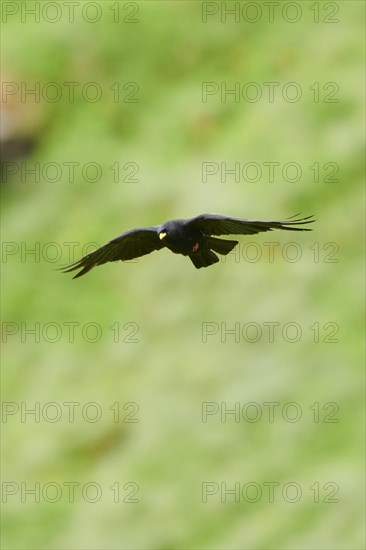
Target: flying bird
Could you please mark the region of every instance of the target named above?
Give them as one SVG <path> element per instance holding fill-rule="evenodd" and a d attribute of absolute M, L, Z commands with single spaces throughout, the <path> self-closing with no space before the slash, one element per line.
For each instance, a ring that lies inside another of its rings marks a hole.
<path fill-rule="evenodd" d="M 219 239 L 215 236 L 228 235 L 250 235 L 275 229 L 298 231 L 308 231 L 312 229 L 303 226 L 314 222 L 313 215 L 301 219 L 296 215 L 284 221 L 261 221 L 228 217 L 216 214 L 202 214 L 193 218 L 172 220 L 160 225 L 133 229 L 126 232 L 110 241 L 96 250 L 88 254 L 78 261 L 59 269 L 66 273 L 81 269 L 73 278 L 78 278 L 90 271 L 94 267 L 110 262 L 131 260 L 148 254 L 166 247 L 174 253 L 189 257 L 194 265 L 198 269 L 212 265 L 220 261 L 215 252 L 221 255 L 227 255 L 239 242 L 234 240 Z"/>

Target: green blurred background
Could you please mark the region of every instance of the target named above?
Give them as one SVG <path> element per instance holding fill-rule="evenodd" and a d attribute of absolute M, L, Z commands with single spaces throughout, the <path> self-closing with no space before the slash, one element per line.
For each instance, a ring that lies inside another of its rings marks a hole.
<path fill-rule="evenodd" d="M 3 425 L 3 548 L 56 549 L 182 549 L 352 549 L 364 548 L 363 404 L 362 318 L 363 142 L 363 2 L 298 2 L 302 12 L 299 21 L 290 23 L 296 11 L 282 12 L 282 1 L 270 23 L 266 3 L 258 2 L 261 15 L 256 23 L 254 7 L 222 21 L 222 11 L 235 3 L 149 2 L 98 2 L 102 15 L 94 24 L 95 5 L 82 15 L 83 3 L 75 7 L 74 23 L 68 21 L 68 10 L 61 1 L 62 17 L 52 24 L 57 12 L 52 5 L 40 21 L 20 10 L 11 16 L 8 1 L 2 40 L 2 80 L 44 86 L 48 83 L 80 82 L 73 103 L 65 95 L 57 102 L 3 95 L 3 125 L 11 128 L 12 153 L 5 157 L 3 168 L 19 170 L 2 182 L 3 300 Z M 85 243 L 103 243 L 131 227 L 158 224 L 168 219 L 194 216 L 204 211 L 260 219 L 283 218 L 299 212 L 317 215 L 313 233 L 273 233 L 250 238 L 263 252 L 257 263 L 232 255 L 215 266 L 197 271 L 188 259 L 163 251 L 126 264 L 108 264 L 75 281 L 53 269 L 80 256 Z M 202 181 L 203 162 L 256 163 L 264 170 L 258 182 L 213 175 Z M 234 84 L 256 82 L 264 95 L 258 102 L 213 95 L 202 101 L 202 82 Z M 303 168 L 300 181 L 287 181 L 279 170 L 273 183 L 267 178 L 264 162 L 297 163 Z M 23 176 L 21 170 L 38 164 L 58 163 L 62 170 L 59 178 Z M 88 82 L 96 82 L 103 92 L 99 102 L 88 102 L 79 91 Z M 288 82 L 296 82 L 303 92 L 299 102 L 284 101 L 281 91 Z M 91 162 L 98 162 L 103 176 L 93 183 L 84 178 L 80 168 Z M 298 262 L 285 261 L 281 252 L 288 242 L 297 242 L 302 254 Z M 302 333 L 297 342 L 288 342 L 281 332 L 286 323 L 297 323 Z M 96 423 L 82 417 L 82 409 L 93 401 L 102 413 Z M 292 482 L 302 490 L 299 500 L 283 497 L 283 487 Z M 273 103 L 269 101 L 263 82 L 278 82 Z M 328 161 L 340 166 L 334 182 L 326 180 Z M 338 84 L 337 102 L 327 102 L 329 81 Z M 264 323 L 280 323 L 273 342 L 269 341 Z M 252 331 L 242 335 L 249 323 L 257 323 L 263 332 L 256 342 Z M 217 412 L 202 422 L 202 409 L 208 401 Z M 24 491 L 38 484 L 42 491 L 38 502 Z M 269 261 L 267 242 L 277 243 L 274 263 Z M 67 402 L 79 403 L 72 423 L 68 415 Z M 221 324 L 231 330 L 239 322 L 240 337 L 223 333 Z M 102 335 L 94 340 L 93 326 L 83 335 L 87 323 L 96 323 Z M 267 402 L 277 402 L 273 423 L 269 420 Z M 273 503 L 268 497 L 267 482 L 277 484 Z M 78 162 L 72 182 L 65 163 Z M 239 406 L 240 418 L 219 413 Z M 111 165 L 120 164 L 120 180 L 115 182 Z M 116 102 L 111 89 L 117 82 L 122 96 Z M 238 498 L 224 492 L 240 483 Z M 71 503 L 67 486 L 79 482 Z M 24 332 L 39 323 L 40 337 Z M 204 482 L 216 493 L 203 499 Z M 40 419 L 24 412 L 40 406 Z M 309 87 L 319 82 L 319 102 Z M 93 486 L 101 490 L 100 500 L 93 502 Z M 75 338 L 70 342 L 68 327 L 75 322 Z M 319 182 L 314 176 L 313 163 L 320 163 Z M 302 413 L 297 422 L 287 420 L 296 410 Z M 66 243 L 77 243 L 70 259 Z M 202 20 L 203 9 L 218 12 Z M 245 484 L 257 484 L 245 498 Z M 206 324 L 216 333 L 203 338 Z M 87 497 L 80 489 L 93 482 Z M 251 423 L 257 409 L 263 416 Z M 259 485 L 263 495 L 252 497 Z M 132 90 L 134 102 L 125 102 Z M 62 418 L 50 421 L 59 410 Z M 335 326 L 338 334 L 328 341 Z M 36 254 L 23 252 L 36 247 Z"/>

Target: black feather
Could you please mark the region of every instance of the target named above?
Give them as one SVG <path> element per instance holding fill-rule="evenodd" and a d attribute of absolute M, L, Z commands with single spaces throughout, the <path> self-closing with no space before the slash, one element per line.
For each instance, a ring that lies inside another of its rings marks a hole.
<path fill-rule="evenodd" d="M 238 243 L 237 241 L 218 239 L 214 236 L 236 234 L 249 235 L 278 229 L 290 231 L 310 231 L 312 228 L 304 227 L 315 221 L 312 215 L 300 218 L 296 215 L 283 221 L 262 221 L 227 217 L 215 214 L 202 214 L 194 218 L 186 219 L 172 220 L 158 226 L 147 227 L 130 230 L 115 238 L 93 252 L 89 253 L 78 261 L 59 269 L 66 273 L 81 269 L 74 277 L 76 279 L 87 273 L 96 266 L 109 262 L 125 261 L 140 257 L 165 247 L 176 253 L 189 257 L 197 269 L 210 266 L 220 261 L 214 252 L 224 255 L 228 254 Z"/>

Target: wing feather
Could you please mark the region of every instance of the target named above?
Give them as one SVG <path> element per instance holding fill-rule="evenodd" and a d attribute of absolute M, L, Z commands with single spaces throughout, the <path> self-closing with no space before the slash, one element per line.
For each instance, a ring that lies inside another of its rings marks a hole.
<path fill-rule="evenodd" d="M 198 229 L 207 235 L 213 235 L 250 234 L 254 234 L 262 232 L 270 231 L 274 229 L 302 231 L 308 231 L 312 229 L 302 226 L 315 222 L 313 216 L 309 216 L 302 218 L 298 218 L 292 217 L 287 220 L 281 221 L 262 221 L 227 217 L 216 214 L 202 214 L 192 219 L 186 221 L 187 225 Z"/>
<path fill-rule="evenodd" d="M 77 278 L 88 272 L 94 267 L 109 262 L 120 261 L 125 261 L 137 258 L 150 253 L 163 247 L 163 245 L 159 239 L 156 227 L 146 227 L 127 231 L 110 241 L 96 250 L 88 254 L 78 261 L 61 268 L 64 274 L 78 269 L 82 270 L 73 277 Z"/>

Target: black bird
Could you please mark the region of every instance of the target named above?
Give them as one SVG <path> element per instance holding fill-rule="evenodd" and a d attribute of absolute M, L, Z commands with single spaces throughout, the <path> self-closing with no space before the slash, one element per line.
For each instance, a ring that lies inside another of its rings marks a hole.
<path fill-rule="evenodd" d="M 242 234 L 254 234 L 277 229 L 299 231 L 307 231 L 312 230 L 301 226 L 314 222 L 313 216 L 302 218 L 292 217 L 285 221 L 260 221 L 228 217 L 215 214 L 202 214 L 194 218 L 173 220 L 166 222 L 161 225 L 134 229 L 128 231 L 110 241 L 93 252 L 89 253 L 80 260 L 60 269 L 65 273 L 81 269 L 74 277 L 75 279 L 85 274 L 96 266 L 109 262 L 130 260 L 166 247 L 175 253 L 189 256 L 194 266 L 198 269 L 217 263 L 219 259 L 215 252 L 225 256 L 237 245 L 239 241 L 218 239 L 213 236 L 219 235 Z"/>

